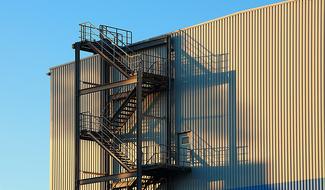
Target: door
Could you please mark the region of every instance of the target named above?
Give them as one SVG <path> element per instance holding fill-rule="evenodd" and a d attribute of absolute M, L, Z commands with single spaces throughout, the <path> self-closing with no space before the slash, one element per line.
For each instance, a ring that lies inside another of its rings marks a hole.
<path fill-rule="evenodd" d="M 189 166 L 191 165 L 191 161 L 192 143 L 192 136 L 190 130 L 189 132 L 185 132 L 181 133 L 178 134 L 178 161 L 180 166 Z"/>

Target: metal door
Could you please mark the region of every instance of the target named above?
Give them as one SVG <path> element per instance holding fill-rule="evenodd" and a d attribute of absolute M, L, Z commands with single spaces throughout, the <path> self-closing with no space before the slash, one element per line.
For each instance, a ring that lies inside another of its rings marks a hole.
<path fill-rule="evenodd" d="M 178 153 L 179 157 L 178 161 L 180 166 L 190 166 L 191 162 L 192 143 L 192 137 L 191 132 L 184 132 L 178 134 Z"/>

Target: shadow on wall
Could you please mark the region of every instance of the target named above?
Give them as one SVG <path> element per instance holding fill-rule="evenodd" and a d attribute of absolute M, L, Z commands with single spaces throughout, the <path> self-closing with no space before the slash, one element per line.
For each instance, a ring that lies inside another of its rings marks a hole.
<path fill-rule="evenodd" d="M 262 163 L 247 163 L 245 164 L 239 164 L 236 166 L 218 166 L 201 168 L 199 167 L 192 167 L 192 172 L 185 175 L 179 176 L 173 179 L 173 189 L 197 189 L 197 188 L 209 190 L 212 189 L 235 189 L 238 187 L 248 187 L 255 186 L 259 184 L 264 184 L 266 178 L 265 165 Z M 256 175 L 252 175 L 253 172 Z"/>
<path fill-rule="evenodd" d="M 176 37 L 174 44 L 177 50 L 182 49 L 180 52 L 175 52 L 174 63 L 175 61 L 175 120 L 177 132 L 191 131 L 192 135 L 192 141 L 191 156 L 189 166 L 193 167 L 191 173 L 174 178 L 172 185 L 173 189 L 213 189 L 228 189 L 240 187 L 249 187 L 266 184 L 267 176 L 265 163 L 259 162 L 253 162 L 248 156 L 248 150 L 252 150 L 247 141 L 237 141 L 244 131 L 238 124 L 236 114 L 243 115 L 240 113 L 236 113 L 236 110 L 247 110 L 245 109 L 237 109 L 238 105 L 236 94 L 236 65 L 233 63 L 229 63 L 229 53 L 212 53 L 184 32 L 180 32 L 182 37 Z M 148 119 L 143 136 L 145 141 L 152 145 L 160 144 L 165 142 L 165 135 L 161 134 L 164 127 L 165 120 L 163 112 L 155 113 L 154 109 L 164 95 L 157 94 L 153 101 L 146 105 L 144 109 L 146 114 L 155 116 L 155 119 Z M 123 135 L 131 141 L 135 139 L 135 124 L 132 120 L 129 130 Z M 181 48 L 185 44 L 186 48 Z M 155 151 L 150 151 L 150 153 L 155 153 Z"/>
<path fill-rule="evenodd" d="M 177 132 L 191 131 L 192 135 L 192 156 L 191 160 L 192 172 L 184 176 L 180 176 L 174 179 L 173 189 L 207 189 L 230 189 L 240 187 L 261 185 L 266 183 L 267 176 L 265 163 L 251 161 L 247 156 L 247 150 L 251 147 L 247 147 L 246 142 L 237 142 L 238 136 L 242 135 L 237 133 L 242 131 L 241 126 L 237 125 L 236 108 L 237 104 L 236 89 L 236 66 L 233 62 L 229 66 L 229 53 L 213 53 L 184 31 L 180 31 L 180 35 L 173 40 L 177 50 L 182 50 L 175 53 L 175 70 L 176 124 Z"/>

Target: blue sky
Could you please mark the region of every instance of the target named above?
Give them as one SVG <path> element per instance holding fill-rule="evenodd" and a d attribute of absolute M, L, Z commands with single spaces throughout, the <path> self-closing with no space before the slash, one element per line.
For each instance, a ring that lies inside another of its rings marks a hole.
<path fill-rule="evenodd" d="M 195 0 L 169 1 L 138 0 L 112 1 L 107 0 L 97 1 L 69 1 L 57 0 L 53 1 L 41 0 L 20 1 L 16 0 L 1 0 L 0 7 L 0 113 L 0 190 L 40 190 L 49 189 L 49 79 L 46 75 L 49 67 L 72 61 L 75 56 L 70 45 L 78 39 L 78 24 L 85 21 L 89 21 L 99 24 L 105 24 L 132 30 L 135 41 L 172 31 L 235 12 L 276 2 L 281 0 Z"/>

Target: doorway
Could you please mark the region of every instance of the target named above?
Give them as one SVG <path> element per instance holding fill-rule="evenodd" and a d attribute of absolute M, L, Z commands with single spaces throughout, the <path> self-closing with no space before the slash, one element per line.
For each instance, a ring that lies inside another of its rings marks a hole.
<path fill-rule="evenodd" d="M 187 131 L 187 132 L 178 133 L 178 165 L 183 166 L 190 166 L 191 164 L 192 145 L 192 133 L 191 131 Z"/>

